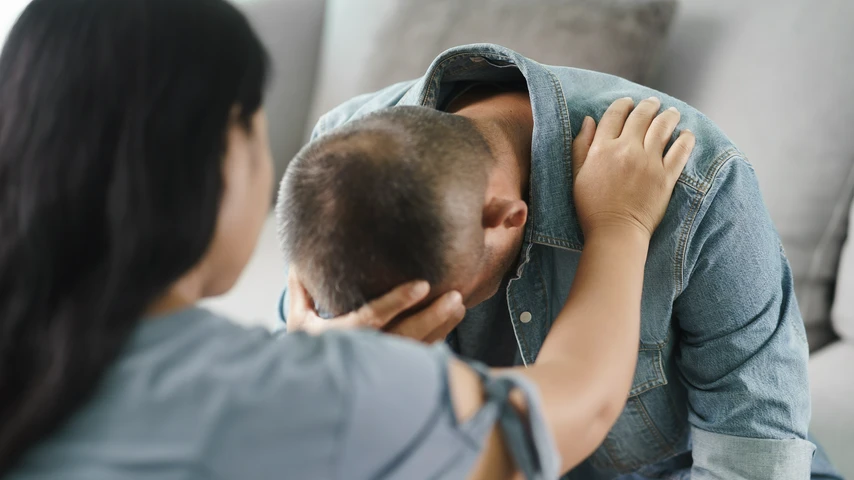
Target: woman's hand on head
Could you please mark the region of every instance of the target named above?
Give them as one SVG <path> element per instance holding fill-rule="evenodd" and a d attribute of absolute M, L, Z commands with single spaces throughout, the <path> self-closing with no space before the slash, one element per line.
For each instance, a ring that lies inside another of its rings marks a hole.
<path fill-rule="evenodd" d="M 461 295 L 455 291 L 448 292 L 429 303 L 426 307 L 411 315 L 401 318 L 402 314 L 425 300 L 430 292 L 429 283 L 422 281 L 409 282 L 395 288 L 389 292 L 354 311 L 332 319 L 323 319 L 317 313 L 314 307 L 314 302 L 299 279 L 298 274 L 292 269 L 289 274 L 288 286 L 290 298 L 287 326 L 289 332 L 302 331 L 312 334 L 319 334 L 328 330 L 370 328 L 428 343 L 443 340 L 459 323 L 466 314 Z"/>
<path fill-rule="evenodd" d="M 664 151 L 680 119 L 680 114 L 674 107 L 659 113 L 660 102 L 655 96 L 640 102 L 636 107 L 630 98 L 618 99 L 606 110 L 597 128 L 592 118 L 586 117 L 581 130 L 574 141 L 572 149 L 575 204 L 583 232 L 587 235 L 606 227 L 635 228 L 648 239 L 662 220 L 676 183 L 686 164 L 695 143 L 694 134 L 684 129 L 665 155 Z"/>

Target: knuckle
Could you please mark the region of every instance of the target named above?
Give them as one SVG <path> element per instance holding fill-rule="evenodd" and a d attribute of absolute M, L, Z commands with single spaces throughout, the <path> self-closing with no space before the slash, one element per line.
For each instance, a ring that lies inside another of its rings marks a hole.
<path fill-rule="evenodd" d="M 621 98 L 613 102 L 608 110 L 612 115 L 621 113 L 628 109 L 634 107 L 634 103 L 631 99 L 627 98 Z"/>
<path fill-rule="evenodd" d="M 634 149 L 628 144 L 621 144 L 617 152 L 617 156 L 622 162 L 630 164 L 635 162 L 633 162 Z"/>
<path fill-rule="evenodd" d="M 650 99 L 645 99 L 639 103 L 637 111 L 646 115 L 652 115 L 656 113 L 659 103 Z"/>
<path fill-rule="evenodd" d="M 689 154 L 691 150 L 686 142 L 676 142 L 673 146 L 677 151 L 677 153 L 685 154 Z"/>
<path fill-rule="evenodd" d="M 668 112 L 664 112 L 664 113 L 657 115 L 653 122 L 652 126 L 658 130 L 664 131 L 668 129 L 672 129 L 675 124 L 675 119 Z"/>
<path fill-rule="evenodd" d="M 365 306 L 354 312 L 352 319 L 355 323 L 365 326 L 372 326 L 379 323 L 376 315 L 373 309 L 369 306 Z"/>

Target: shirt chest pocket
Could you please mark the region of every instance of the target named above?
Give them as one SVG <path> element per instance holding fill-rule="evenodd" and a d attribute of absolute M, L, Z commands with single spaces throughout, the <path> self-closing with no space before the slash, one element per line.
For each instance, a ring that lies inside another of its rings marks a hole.
<path fill-rule="evenodd" d="M 625 409 L 599 449 L 594 453 L 590 460 L 597 469 L 608 470 L 620 473 L 629 473 L 677 454 L 679 450 L 680 439 L 687 438 L 687 425 L 684 412 L 680 414 L 680 410 L 672 397 L 671 389 L 665 372 L 663 346 L 642 346 L 639 355 L 633 383 Z"/>

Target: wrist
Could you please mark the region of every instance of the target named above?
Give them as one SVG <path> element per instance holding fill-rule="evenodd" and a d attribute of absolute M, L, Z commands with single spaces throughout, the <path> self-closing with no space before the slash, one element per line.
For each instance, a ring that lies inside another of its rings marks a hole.
<path fill-rule="evenodd" d="M 612 223 L 599 225 L 595 227 L 584 230 L 585 243 L 611 243 L 618 242 L 642 245 L 647 248 L 651 239 L 651 232 L 644 227 L 631 223 L 614 222 Z"/>

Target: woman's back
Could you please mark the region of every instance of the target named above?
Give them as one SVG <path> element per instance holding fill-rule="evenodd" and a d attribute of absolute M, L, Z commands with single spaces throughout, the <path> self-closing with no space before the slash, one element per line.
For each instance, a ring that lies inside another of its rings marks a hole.
<path fill-rule="evenodd" d="M 493 420 L 468 430 L 456 426 L 446 391 L 445 372 L 448 356 L 443 348 L 425 349 L 409 342 L 365 332 L 335 333 L 317 337 L 294 335 L 276 337 L 261 329 L 247 330 L 203 309 L 193 308 L 142 323 L 92 399 L 61 430 L 26 455 L 10 479 L 60 478 L 64 480 L 240 478 L 254 479 L 463 478 L 472 467 L 477 449 L 495 418 L 489 405 L 484 413 Z"/>
<path fill-rule="evenodd" d="M 277 479 L 460 478 L 483 465 L 534 472 L 557 472 L 558 459 L 532 389 L 519 380 L 482 378 L 456 361 L 452 371 L 464 371 L 461 416 L 471 420 L 458 424 L 447 379 L 450 356 L 445 350 L 362 332 L 277 337 L 261 330 L 246 330 L 194 305 L 202 298 L 220 295 L 232 288 L 251 255 L 268 212 L 275 182 L 262 97 L 269 67 L 265 49 L 244 16 L 227 0 L 32 0 L 12 29 L 0 56 L 0 350 L 0 477 L 7 479 L 115 480 L 128 479 Z M 509 406 L 509 393 L 516 384 L 530 393 L 525 418 Z M 474 464 L 482 449 L 498 460 Z M 499 427 L 508 444 L 496 442 Z"/>

